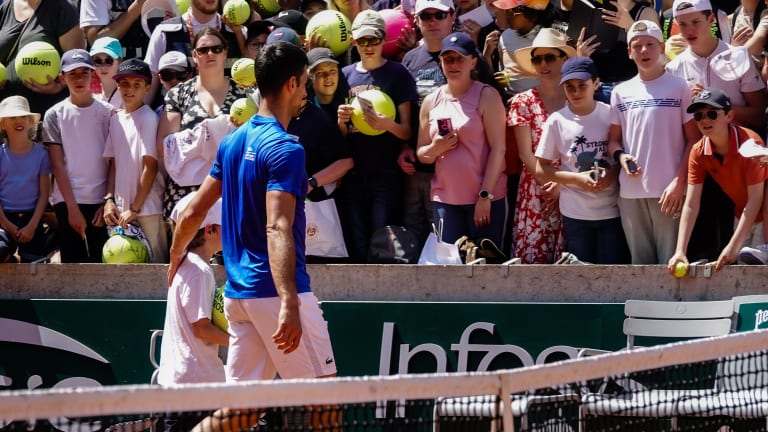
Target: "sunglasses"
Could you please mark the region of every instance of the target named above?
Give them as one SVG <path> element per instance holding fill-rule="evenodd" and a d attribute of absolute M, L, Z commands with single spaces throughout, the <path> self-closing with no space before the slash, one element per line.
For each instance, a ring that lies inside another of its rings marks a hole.
<path fill-rule="evenodd" d="M 364 47 L 381 45 L 379 44 L 383 43 L 381 38 L 377 38 L 373 37 L 375 38 L 363 38 L 356 41 L 356 45 Z"/>
<path fill-rule="evenodd" d="M 94 58 L 93 61 L 94 65 L 100 66 L 104 65 L 108 66 L 112 66 L 114 63 L 114 59 L 110 57 L 108 57 L 103 59 L 101 58 Z"/>
<path fill-rule="evenodd" d="M 183 81 L 188 77 L 188 71 L 161 70 L 158 74 L 161 80 L 166 82 L 174 80 Z"/>
<path fill-rule="evenodd" d="M 719 115 L 719 111 L 715 110 L 709 110 L 707 111 L 703 111 L 695 112 L 693 115 L 694 119 L 698 122 L 698 121 L 703 121 L 705 114 L 708 119 L 713 120 L 717 119 L 718 115 Z"/>
<path fill-rule="evenodd" d="M 435 19 L 441 21 L 445 19 L 449 16 L 449 12 L 439 11 L 434 13 L 424 12 L 421 13 L 417 16 L 423 21 L 429 21 L 433 19 Z"/>
<path fill-rule="evenodd" d="M 555 62 L 557 59 L 563 57 L 562 55 L 557 55 L 550 53 L 547 54 L 532 56 L 531 59 L 532 64 L 537 65 L 543 63 L 541 62 L 551 63 Z"/>
<path fill-rule="evenodd" d="M 225 48 L 223 45 L 214 45 L 216 46 L 211 46 L 201 47 L 195 48 L 194 51 L 199 55 L 207 55 L 210 51 L 214 54 L 219 54 L 223 52 Z"/>

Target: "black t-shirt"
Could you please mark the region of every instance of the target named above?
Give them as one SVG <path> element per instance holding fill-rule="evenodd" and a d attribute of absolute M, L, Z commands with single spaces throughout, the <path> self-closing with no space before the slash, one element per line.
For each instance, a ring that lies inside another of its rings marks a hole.
<path fill-rule="evenodd" d="M 28 99 L 32 111 L 42 114 L 50 107 L 67 96 L 66 90 L 57 95 L 46 95 L 34 92 L 25 87 L 19 79 L 16 73 L 14 63 L 16 55 L 23 46 L 31 42 L 40 41 L 49 43 L 62 53 L 62 49 L 59 43 L 59 38 L 79 25 L 76 9 L 67 0 L 43 0 L 29 19 L 29 23 L 25 22 L 18 22 L 14 16 L 12 0 L 5 0 L 0 6 L 0 52 L 0 62 L 7 67 L 7 82 L 4 89 L 0 91 L 0 100 L 13 95 L 20 95 Z M 13 47 L 19 38 L 17 46 Z"/>
<path fill-rule="evenodd" d="M 287 132 L 298 137 L 299 141 L 305 150 L 307 175 L 311 176 L 338 160 L 352 157 L 350 146 L 340 132 L 336 124 L 329 118 L 325 112 L 311 103 L 308 103 L 298 117 L 292 119 L 288 125 Z M 325 191 L 322 187 L 312 191 L 308 196 L 309 200 L 318 201 L 327 198 Z"/>

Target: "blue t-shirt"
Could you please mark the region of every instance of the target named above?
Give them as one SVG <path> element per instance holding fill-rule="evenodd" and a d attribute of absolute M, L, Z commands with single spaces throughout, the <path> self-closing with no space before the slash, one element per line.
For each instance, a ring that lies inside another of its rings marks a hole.
<path fill-rule="evenodd" d="M 306 225 L 304 202 L 308 190 L 304 150 L 295 138 L 290 137 L 276 119 L 257 115 L 221 141 L 210 175 L 222 182 L 222 235 L 223 253 L 227 277 L 225 296 L 231 298 L 266 298 L 278 296 L 272 276 L 268 258 L 266 232 L 266 192 L 276 190 L 288 192 L 297 197 L 292 231 L 296 255 L 296 268 L 295 272 L 297 293 L 310 292 L 310 282 L 305 263 L 305 247 Z"/>
<path fill-rule="evenodd" d="M 17 212 L 26 211 L 34 211 L 39 197 L 40 175 L 51 175 L 51 167 L 47 148 L 34 142 L 32 150 L 24 154 L 12 154 L 7 143 L 0 146 L 0 202 L 4 210 Z"/>
<path fill-rule="evenodd" d="M 352 97 L 366 90 L 377 89 L 388 95 L 392 100 L 396 108 L 403 102 L 416 102 L 418 98 L 414 79 L 405 67 L 398 62 L 388 61 L 380 67 L 370 71 L 362 72 L 356 69 L 356 63 L 345 67 L 342 71 L 350 88 L 349 96 Z M 368 174 L 386 170 L 401 170 L 397 164 L 397 159 L 401 149 L 401 140 L 388 132 L 374 136 L 364 135 L 358 131 L 347 136 L 352 148 L 354 163 L 353 170 Z M 399 113 L 395 119 L 399 123 Z M 414 103 L 411 110 L 417 109 Z M 417 134 L 417 130 L 411 132 Z"/>

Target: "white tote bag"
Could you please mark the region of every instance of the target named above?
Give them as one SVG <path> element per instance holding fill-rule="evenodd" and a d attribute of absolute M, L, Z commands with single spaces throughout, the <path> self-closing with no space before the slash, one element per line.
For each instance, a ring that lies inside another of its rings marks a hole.
<path fill-rule="evenodd" d="M 443 221 L 441 218 L 436 229 L 433 223 L 433 232 L 430 233 L 423 248 L 417 264 L 440 265 L 463 264 L 459 252 L 458 246 L 454 244 L 443 242 L 442 237 Z"/>
<path fill-rule="evenodd" d="M 348 257 L 348 253 L 345 245 L 339 217 L 334 198 L 325 200 L 316 202 L 310 201 L 305 201 L 306 225 L 306 255 L 322 257 Z"/>

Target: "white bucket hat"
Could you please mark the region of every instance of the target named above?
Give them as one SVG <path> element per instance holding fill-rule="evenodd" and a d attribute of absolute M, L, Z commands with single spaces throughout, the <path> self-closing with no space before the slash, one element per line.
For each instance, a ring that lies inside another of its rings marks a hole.
<path fill-rule="evenodd" d="M 532 46 L 514 50 L 514 59 L 522 70 L 530 74 L 535 74 L 535 70 L 531 61 L 531 53 L 537 48 L 552 48 L 562 50 L 568 58 L 576 56 L 576 50 L 567 44 L 567 36 L 564 34 L 552 28 L 542 28 L 532 42 Z"/>
<path fill-rule="evenodd" d="M 39 113 L 30 112 L 30 107 L 27 99 L 22 96 L 9 96 L 0 103 L 0 119 L 12 117 L 33 116 L 35 124 L 39 122 L 41 117 Z"/>

